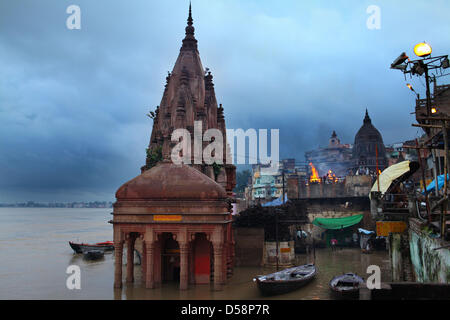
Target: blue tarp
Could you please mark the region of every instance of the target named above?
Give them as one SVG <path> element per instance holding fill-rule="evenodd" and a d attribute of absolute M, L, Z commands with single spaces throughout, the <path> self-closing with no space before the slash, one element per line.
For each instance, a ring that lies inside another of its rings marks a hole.
<path fill-rule="evenodd" d="M 442 189 L 444 185 L 444 175 L 440 175 L 437 177 L 438 183 L 438 190 Z M 431 192 L 435 190 L 435 180 L 433 180 L 426 188 L 427 192 Z M 448 173 L 447 176 L 447 182 L 450 178 L 450 176 Z M 425 194 L 425 191 L 422 191 L 422 194 Z"/>
<path fill-rule="evenodd" d="M 360 228 L 358 228 L 359 233 L 362 233 L 366 235 L 374 234 L 376 232 L 367 230 Z"/>
<path fill-rule="evenodd" d="M 264 207 L 279 206 L 283 204 L 282 196 L 280 196 L 280 197 L 270 202 L 266 203 L 262 205 Z M 287 194 L 285 194 L 285 202 L 287 202 L 288 201 Z"/>

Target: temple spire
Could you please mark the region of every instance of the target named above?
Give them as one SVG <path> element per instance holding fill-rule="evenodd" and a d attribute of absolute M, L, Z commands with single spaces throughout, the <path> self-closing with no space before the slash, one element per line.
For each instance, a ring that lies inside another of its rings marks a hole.
<path fill-rule="evenodd" d="M 183 40 L 183 44 L 182 49 L 192 48 L 197 49 L 197 41 L 194 36 L 194 34 L 195 28 L 193 27 L 192 8 L 191 3 L 190 1 L 189 9 L 189 13 L 187 21 L 187 27 L 185 28 L 186 34 L 185 38 Z"/>
<path fill-rule="evenodd" d="M 193 25 L 192 12 L 191 7 L 191 3 L 190 1 L 189 10 L 189 14 L 188 18 L 187 22 L 188 20 L 188 25 L 191 26 Z"/>
<path fill-rule="evenodd" d="M 366 112 L 364 120 L 364 123 L 371 123 L 371 118 L 369 116 L 367 108 L 366 107 Z"/>

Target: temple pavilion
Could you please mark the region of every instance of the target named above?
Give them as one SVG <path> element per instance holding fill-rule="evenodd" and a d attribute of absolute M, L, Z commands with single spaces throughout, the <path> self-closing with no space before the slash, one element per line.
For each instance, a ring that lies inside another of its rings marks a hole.
<path fill-rule="evenodd" d="M 178 128 L 183 128 L 194 134 L 194 121 L 202 121 L 202 131 L 212 128 L 220 130 L 226 138 L 226 131 L 223 106 L 217 104 L 211 72 L 203 68 L 195 39 L 191 7 L 189 7 L 189 16 L 187 21 L 186 34 L 174 67 L 167 77 L 163 96 L 159 106 L 154 112 L 153 127 L 147 152 L 146 164 L 141 168 L 141 174 L 123 185 L 117 190 L 112 219 L 114 234 L 115 256 L 115 273 L 114 288 L 122 288 L 123 276 L 123 259 L 124 245 L 127 250 L 126 282 L 134 282 L 134 250 L 138 243 L 142 258 L 141 269 L 146 288 L 155 288 L 168 281 L 177 281 L 181 290 L 187 289 L 189 285 L 208 284 L 212 283 L 215 290 L 220 290 L 232 273 L 233 267 L 234 244 L 231 223 L 231 201 L 232 191 L 235 185 L 235 166 L 224 161 L 223 164 L 174 164 L 170 159 L 171 149 L 175 145 L 171 140 L 171 133 Z M 224 146 L 224 160 L 227 152 Z"/>

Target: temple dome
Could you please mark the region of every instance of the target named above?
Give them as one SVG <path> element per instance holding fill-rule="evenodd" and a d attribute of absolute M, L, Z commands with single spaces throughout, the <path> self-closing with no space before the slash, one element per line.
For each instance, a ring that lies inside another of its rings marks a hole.
<path fill-rule="evenodd" d="M 384 142 L 380 133 L 373 125 L 367 111 L 366 110 L 366 115 L 363 122 L 363 126 L 360 128 L 355 137 L 355 144 L 356 144 L 362 140 L 365 141 L 380 142 Z"/>
<path fill-rule="evenodd" d="M 381 133 L 375 128 L 366 109 L 366 114 L 362 126 L 356 134 L 353 149 L 353 156 L 355 167 L 363 166 L 372 169 L 376 168 L 377 162 L 376 154 L 378 153 L 378 165 L 379 169 L 383 169 L 387 164 L 385 147 Z"/>
<path fill-rule="evenodd" d="M 227 198 L 227 194 L 224 188 L 216 182 L 204 174 L 192 167 L 187 165 L 177 165 L 170 162 L 161 162 L 154 167 L 122 185 L 116 192 L 116 196 L 117 200 L 195 200 L 222 200 Z"/>

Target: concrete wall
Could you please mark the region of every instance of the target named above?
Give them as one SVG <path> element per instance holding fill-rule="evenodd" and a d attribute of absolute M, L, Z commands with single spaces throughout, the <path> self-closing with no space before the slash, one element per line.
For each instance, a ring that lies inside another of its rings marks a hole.
<path fill-rule="evenodd" d="M 409 248 L 409 238 L 407 232 L 403 233 L 390 233 L 388 238 L 389 248 L 389 252 L 391 268 L 391 280 L 395 282 L 413 281 L 415 280 L 414 275 L 412 269 L 412 265 L 410 257 Z"/>
<path fill-rule="evenodd" d="M 307 185 L 300 184 L 298 191 L 300 199 L 317 198 L 332 198 L 355 197 L 368 197 L 371 188 L 373 184 L 373 178 L 370 176 L 361 175 L 357 176 L 347 176 L 344 182 L 327 184 L 325 183 L 311 183 Z"/>
<path fill-rule="evenodd" d="M 278 262 L 279 266 L 292 266 L 295 261 L 295 241 L 280 241 L 278 244 Z M 276 265 L 277 253 L 276 246 L 277 246 L 276 242 L 264 242 L 264 250 L 263 257 L 264 265 L 271 266 Z"/>
<path fill-rule="evenodd" d="M 234 227 L 235 251 L 235 266 L 261 266 L 263 263 L 264 228 L 250 228 Z"/>
<path fill-rule="evenodd" d="M 418 219 L 410 219 L 409 241 L 411 260 L 416 279 L 419 282 L 443 283 L 450 284 L 450 248 L 445 248 L 437 250 L 432 249 L 437 248 L 450 245 L 450 243 L 437 238 L 432 238 L 422 231 L 422 225 Z"/>

